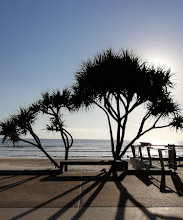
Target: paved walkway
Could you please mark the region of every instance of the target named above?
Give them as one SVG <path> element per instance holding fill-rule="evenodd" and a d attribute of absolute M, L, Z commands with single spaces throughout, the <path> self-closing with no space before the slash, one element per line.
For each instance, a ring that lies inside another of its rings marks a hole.
<path fill-rule="evenodd" d="M 49 220 L 58 219 L 79 219 L 83 220 L 103 219 L 107 220 L 128 219 L 166 219 L 168 220 L 183 219 L 183 173 L 181 168 L 176 175 L 169 175 L 165 177 L 165 185 L 162 186 L 163 181 L 162 177 L 156 175 L 147 177 L 147 176 L 124 175 L 121 171 L 115 176 L 102 172 L 70 172 L 54 177 L 46 175 L 14 175 L 0 176 L 0 219 L 6 220 L 7 219 L 51 219 Z"/>
<path fill-rule="evenodd" d="M 38 219 L 39 220 L 43 220 L 47 219 L 51 220 L 55 219 L 60 220 L 114 220 L 138 220 L 136 219 L 145 220 L 150 220 L 148 219 L 157 220 L 182 220 L 183 218 L 182 207 L 163 207 L 156 208 L 158 207 L 152 208 L 153 207 L 148 208 L 126 207 L 127 208 L 119 207 L 87 207 L 79 210 L 72 207 L 68 209 L 64 208 L 41 208 L 37 210 L 33 210 L 29 208 L 0 208 L 0 217 L 2 220 L 11 219 L 17 219 L 34 220 Z"/>

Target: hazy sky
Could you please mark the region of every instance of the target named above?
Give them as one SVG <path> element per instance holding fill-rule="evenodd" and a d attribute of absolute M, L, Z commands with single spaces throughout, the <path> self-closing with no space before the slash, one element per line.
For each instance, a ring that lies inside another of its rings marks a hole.
<path fill-rule="evenodd" d="M 182 88 L 183 76 L 183 4 L 183 0 L 74 0 L 0 0 L 0 120 L 7 117 L 11 114 L 15 114 L 20 106 L 25 106 L 40 98 L 42 92 L 47 90 L 62 89 L 71 86 L 74 81 L 74 73 L 80 66 L 81 62 L 90 58 L 99 51 L 111 47 L 117 50 L 122 48 L 136 51 L 141 57 L 156 65 L 161 64 L 171 68 L 172 72 L 175 73 L 174 80 L 177 84 L 174 94 L 176 100 L 183 105 L 183 86 Z M 105 117 L 102 111 L 96 108 L 87 113 L 83 112 L 71 115 L 65 112 L 65 123 L 75 138 L 94 138 L 109 139 L 107 123 Z M 183 140 L 183 133 L 176 133 L 168 129 L 150 133 L 140 140 L 176 142 Z M 53 137 L 53 135 L 48 133 L 43 130 L 45 123 L 44 118 L 40 118 L 39 122 L 36 126 L 37 132 L 43 137 Z M 127 139 L 131 139 L 138 124 L 137 114 L 130 123 Z"/>

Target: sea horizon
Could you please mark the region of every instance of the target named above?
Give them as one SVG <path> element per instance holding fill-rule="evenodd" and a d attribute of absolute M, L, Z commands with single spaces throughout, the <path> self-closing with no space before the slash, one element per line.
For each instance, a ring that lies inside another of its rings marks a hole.
<path fill-rule="evenodd" d="M 88 159 L 112 159 L 111 145 L 111 141 L 106 139 L 74 139 L 73 145 L 69 151 L 69 159 L 81 159 L 79 158 Z M 11 143 L 6 143 L 0 144 L 0 158 L 46 158 L 43 152 L 40 151 L 37 147 L 21 141 L 15 146 Z M 62 139 L 53 138 L 55 139 L 43 138 L 45 139 L 40 139 L 43 147 L 53 158 L 58 158 L 62 159 L 65 155 L 65 149 Z M 177 155 L 183 155 L 183 142 L 182 144 L 176 145 L 177 151 Z M 130 147 L 123 158 L 128 158 L 132 156 L 131 148 Z M 152 155 L 157 157 L 158 153 L 156 149 L 152 151 Z M 125 145 L 130 142 L 127 140 L 123 142 Z M 26 140 L 32 141 L 34 140 L 30 138 L 26 138 Z M 146 149 L 144 149 L 144 154 L 147 155 Z M 163 146 L 162 144 L 157 146 Z M 0 141 L 2 140 L 0 137 Z M 138 142 L 134 144 L 138 144 Z"/>

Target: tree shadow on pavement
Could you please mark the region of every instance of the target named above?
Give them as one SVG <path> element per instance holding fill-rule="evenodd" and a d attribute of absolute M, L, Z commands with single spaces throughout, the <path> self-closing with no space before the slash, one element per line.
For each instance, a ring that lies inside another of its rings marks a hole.
<path fill-rule="evenodd" d="M 36 175 L 38 176 L 35 176 L 21 180 L 13 183 L 1 186 L 0 187 L 0 192 L 7 190 L 20 185 L 30 181 L 39 177 L 41 175 Z"/>
<path fill-rule="evenodd" d="M 21 218 L 39 209 L 44 207 L 50 203 L 56 200 L 81 187 L 90 182 L 90 181 L 94 181 L 94 183 L 80 194 L 74 198 L 74 199 L 69 202 L 56 213 L 48 219 L 56 219 L 60 216 L 62 215 L 71 207 L 85 195 L 91 191 L 93 189 L 100 183 L 106 182 L 104 181 L 103 181 L 107 174 L 108 177 L 111 174 L 100 173 L 100 174 L 94 177 L 90 177 L 91 176 L 84 177 L 83 182 L 79 185 L 78 185 L 59 195 L 50 199 L 39 205 L 17 216 L 12 218 L 12 220 L 16 220 Z M 76 181 L 80 179 L 81 180 L 79 176 L 79 178 L 74 176 L 70 177 L 50 177 L 50 176 L 45 178 L 41 181 L 63 181 L 64 178 L 65 180 L 65 181 L 69 179 L 69 181 Z M 74 217 L 74 219 L 77 219 L 77 217 Z M 96 192 L 95 194 L 97 195 Z M 92 178 L 92 180 L 90 179 Z M 95 182 L 94 180 L 95 178 Z M 79 216 L 79 213 L 78 214 Z"/>
<path fill-rule="evenodd" d="M 147 186 L 153 185 L 159 189 L 161 193 L 177 193 L 177 192 L 166 185 L 165 175 L 163 175 L 162 174 L 161 179 L 160 181 L 152 176 L 149 177 L 148 175 L 136 175 L 136 177 L 140 180 Z M 160 185 L 155 184 L 154 181 L 158 182 Z"/>
<path fill-rule="evenodd" d="M 119 201 L 116 214 L 115 216 L 115 220 L 124 219 L 125 209 L 127 200 L 131 200 L 129 201 L 134 204 L 134 207 L 139 208 L 143 214 L 147 219 L 154 220 L 160 219 L 165 220 L 183 220 L 183 218 L 170 217 L 164 215 L 151 213 L 149 210 L 133 197 L 122 184 L 123 180 L 126 176 L 126 171 L 119 175 L 115 172 L 108 172 L 106 173 L 101 173 L 96 176 L 83 176 L 81 184 L 78 185 L 50 199 L 39 205 L 23 213 L 12 218 L 12 220 L 16 220 L 24 217 L 39 209 L 44 207 L 50 203 L 64 196 L 78 188 L 82 187 L 88 183 L 92 182 L 92 184 L 90 185 L 74 198 L 71 200 L 56 212 L 50 216 L 47 220 L 54 220 L 58 219 L 71 207 L 77 202 L 81 200 L 84 196 L 91 192 L 92 192 L 90 196 L 84 204 L 79 208 L 77 213 L 70 220 L 76 220 L 80 218 L 87 210 L 87 209 L 95 199 L 104 187 L 107 181 L 113 181 L 119 191 Z M 47 177 L 42 179 L 42 181 L 80 181 L 82 177 L 72 176 L 59 176 L 57 177 Z"/>
<path fill-rule="evenodd" d="M 183 218 L 179 218 L 170 216 L 170 217 L 158 214 L 156 214 L 152 213 L 133 197 L 122 184 L 121 178 L 115 178 L 115 183 L 120 193 L 120 197 L 118 209 L 117 213 L 116 214 L 115 220 L 123 219 L 125 210 L 125 204 L 126 204 L 127 200 L 129 200 L 137 207 L 141 210 L 146 217 L 147 219 L 154 220 L 160 219 L 171 220 L 183 220 Z M 123 209 L 120 209 L 119 207 L 124 207 Z M 145 178 L 145 183 L 147 180 L 145 176 Z M 115 173 L 116 176 L 117 177 L 117 173 Z M 140 179 L 142 180 L 142 176 Z"/>
<path fill-rule="evenodd" d="M 172 179 L 172 180 L 176 189 L 178 196 L 183 196 L 183 183 L 179 176 L 177 175 L 179 174 L 174 173 L 171 175 Z"/>
<path fill-rule="evenodd" d="M 0 181 L 3 180 L 15 177 L 17 175 L 12 175 L 10 176 L 4 176 L 0 178 Z"/>
<path fill-rule="evenodd" d="M 175 190 L 171 188 L 165 184 L 164 189 L 164 190 L 161 189 L 162 185 L 162 178 L 161 176 L 161 180 L 156 179 L 158 178 L 153 177 L 151 178 L 152 184 L 156 187 L 160 189 L 160 192 L 165 193 L 176 193 L 179 197 L 183 196 L 183 184 L 180 178 L 177 174 L 173 173 L 171 176 L 172 181 L 175 187 Z M 160 183 L 160 187 L 159 185 Z"/>

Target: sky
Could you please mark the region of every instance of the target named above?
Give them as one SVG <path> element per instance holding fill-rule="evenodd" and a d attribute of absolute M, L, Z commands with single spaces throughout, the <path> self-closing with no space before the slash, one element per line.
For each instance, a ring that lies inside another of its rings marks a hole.
<path fill-rule="evenodd" d="M 95 0 L 5 0 L 0 0 L 0 121 L 7 118 L 12 114 L 15 114 L 20 106 L 26 106 L 39 99 L 42 92 L 69 87 L 74 83 L 74 74 L 79 69 L 82 62 L 93 57 L 96 53 L 109 48 L 112 48 L 117 51 L 121 49 L 128 49 L 134 51 L 145 60 L 156 66 L 163 65 L 171 69 L 172 73 L 175 73 L 173 80 L 177 85 L 173 94 L 175 99 L 183 106 L 183 89 L 182 85 L 183 77 L 183 57 L 182 53 L 183 49 L 183 0 L 177 0 Z M 100 109 L 94 108 L 92 110 L 71 114 L 65 111 L 64 115 L 67 128 L 75 138 L 82 139 L 109 139 L 109 134 L 107 122 L 104 114 Z M 141 138 L 141 140 L 158 142 L 174 142 L 183 141 L 183 132 L 178 132 L 168 129 L 165 129 L 152 132 Z M 44 129 L 47 118 L 40 116 L 35 127 L 38 134 L 41 138 L 57 138 L 56 134 L 49 133 Z M 132 139 L 139 124 L 138 119 L 139 112 L 135 112 L 134 119 L 129 122 L 129 130 L 126 139 Z"/>

